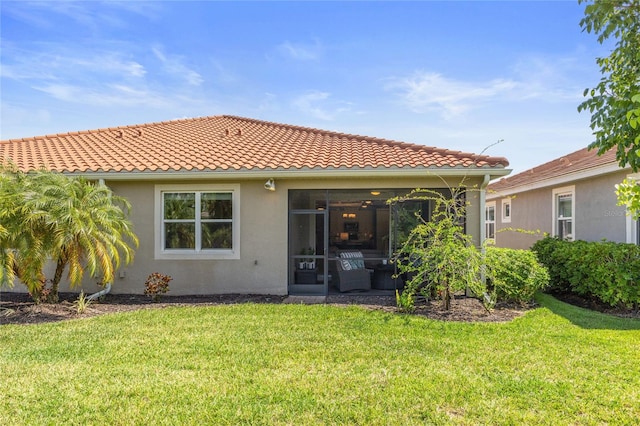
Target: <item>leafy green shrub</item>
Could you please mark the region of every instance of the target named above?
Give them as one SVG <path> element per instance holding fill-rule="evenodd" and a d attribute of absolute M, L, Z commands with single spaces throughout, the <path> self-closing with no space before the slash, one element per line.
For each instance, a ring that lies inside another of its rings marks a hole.
<path fill-rule="evenodd" d="M 401 294 L 396 288 L 396 305 L 399 311 L 405 313 L 413 313 L 415 310 L 415 298 L 413 293 L 409 291 L 403 291 Z"/>
<path fill-rule="evenodd" d="M 536 292 L 548 286 L 549 282 L 549 274 L 546 267 L 539 263 L 535 253 L 529 250 L 519 250 L 489 246 L 486 250 L 486 269 L 487 285 L 493 294 L 490 300 L 499 301 L 512 301 L 520 303 L 530 302 Z"/>
<path fill-rule="evenodd" d="M 566 257 L 567 253 L 558 248 L 568 242 L 554 237 L 553 237 L 546 237 L 538 241 L 532 246 L 532 251 L 536 253 L 538 259 L 548 270 L 550 277 L 550 284 L 547 290 L 557 292 L 566 292 L 571 291 L 569 279 L 569 271 L 565 266 L 568 260 Z"/>
<path fill-rule="evenodd" d="M 640 247 L 632 244 L 628 244 L 608 242 L 590 242 L 580 241 L 570 242 L 548 237 L 535 243 L 533 249 L 538 255 L 541 262 L 548 267 L 552 284 L 551 289 L 558 291 L 570 291 L 584 296 L 595 297 L 603 302 L 613 306 L 620 304 L 638 306 L 640 302 Z"/>

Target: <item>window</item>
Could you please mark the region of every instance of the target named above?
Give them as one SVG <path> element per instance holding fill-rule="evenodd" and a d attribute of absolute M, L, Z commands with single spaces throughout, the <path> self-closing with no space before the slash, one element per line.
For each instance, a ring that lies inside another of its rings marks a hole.
<path fill-rule="evenodd" d="M 575 190 L 574 187 L 555 189 L 553 192 L 553 235 L 562 239 L 574 240 L 574 194 Z"/>
<path fill-rule="evenodd" d="M 200 185 L 193 189 L 186 185 L 156 186 L 156 211 L 158 233 L 156 237 L 156 258 L 238 258 L 239 249 L 239 242 L 237 220 L 238 215 L 237 188 L 224 188 L 213 186 L 204 186 Z"/>
<path fill-rule="evenodd" d="M 485 208 L 485 239 L 495 239 L 495 211 L 496 205 L 495 201 L 491 202 L 487 202 Z"/>
<path fill-rule="evenodd" d="M 640 245 L 640 218 L 634 219 L 632 211 L 627 207 L 626 212 L 626 242 L 638 245 Z M 634 174 L 630 174 L 625 177 L 629 180 L 635 180 L 636 185 L 640 185 L 640 173 L 636 173 Z"/>
<path fill-rule="evenodd" d="M 510 223 L 511 221 L 511 199 L 503 199 L 502 202 L 502 222 L 505 223 Z"/>

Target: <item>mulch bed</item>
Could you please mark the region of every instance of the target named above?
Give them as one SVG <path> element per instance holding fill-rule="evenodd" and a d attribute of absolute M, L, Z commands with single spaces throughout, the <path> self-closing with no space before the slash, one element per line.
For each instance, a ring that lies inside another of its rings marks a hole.
<path fill-rule="evenodd" d="M 620 317 L 629 318 L 636 318 L 640 319 L 640 310 L 622 306 L 612 307 L 595 298 L 586 297 L 572 293 L 564 292 L 561 293 L 555 292 L 551 294 L 557 299 L 569 304 L 591 310 Z"/>
<path fill-rule="evenodd" d="M 154 302 L 146 295 L 132 295 L 108 294 L 101 300 L 93 302 L 82 314 L 78 314 L 75 303 L 78 296 L 72 293 L 60 293 L 60 303 L 54 304 L 44 303 L 35 305 L 27 293 L 0 292 L 0 324 L 31 324 L 60 321 L 78 318 L 143 309 L 159 309 L 171 306 L 197 306 L 249 303 L 273 303 L 277 304 L 285 302 L 287 296 L 259 295 L 240 295 L 236 294 L 203 296 L 163 296 L 158 302 Z M 473 298 L 456 297 L 450 310 L 446 311 L 438 301 L 419 300 L 416 304 L 415 315 L 420 315 L 439 320 L 473 322 L 500 322 L 509 321 L 522 315 L 534 306 L 499 305 L 489 313 L 478 300 Z M 325 303 L 337 306 L 346 306 L 357 305 L 366 309 L 396 312 L 395 296 L 373 296 L 362 294 L 338 294 L 327 296 Z"/>

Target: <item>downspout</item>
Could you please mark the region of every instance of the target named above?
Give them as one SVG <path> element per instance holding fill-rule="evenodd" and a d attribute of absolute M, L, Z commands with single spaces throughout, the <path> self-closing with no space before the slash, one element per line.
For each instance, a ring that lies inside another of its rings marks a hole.
<path fill-rule="evenodd" d="M 486 267 L 486 248 L 485 244 L 486 236 L 486 227 L 485 223 L 486 207 L 486 189 L 491 179 L 489 174 L 485 174 L 482 184 L 480 186 L 480 198 L 479 202 L 480 212 L 480 247 L 482 259 L 481 272 L 481 276 L 480 278 L 483 286 L 486 286 L 486 275 L 485 271 Z M 485 291 L 483 296 L 487 304 L 490 300 L 490 295 Z"/>
<path fill-rule="evenodd" d="M 485 208 L 486 210 L 486 188 L 491 180 L 489 174 L 485 174 L 483 181 L 480 187 L 480 198 L 479 202 L 481 227 L 480 228 L 480 245 L 482 249 L 484 255 L 484 242 L 486 238 L 486 227 L 483 218 L 486 213 Z"/>
<path fill-rule="evenodd" d="M 86 297 L 86 300 L 94 300 L 107 294 L 111 291 L 111 284 L 112 283 L 108 282 L 103 290 L 100 291 L 90 295 Z"/>

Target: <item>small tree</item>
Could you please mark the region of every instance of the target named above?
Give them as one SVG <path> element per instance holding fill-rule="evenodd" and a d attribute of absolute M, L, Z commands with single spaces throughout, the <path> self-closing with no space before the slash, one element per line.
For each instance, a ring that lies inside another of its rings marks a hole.
<path fill-rule="evenodd" d="M 58 289 L 65 269 L 68 265 L 68 276 L 71 286 L 79 285 L 86 271 L 92 277 L 99 277 L 104 282 L 112 282 L 116 271 L 122 260 L 128 264 L 135 254 L 132 245 L 137 246 L 138 240 L 125 213 L 131 207 L 126 200 L 113 194 L 109 188 L 104 185 L 97 185 L 83 178 L 70 179 L 63 176 L 54 174 L 54 179 L 45 174 L 34 177 L 39 181 L 39 193 L 28 198 L 26 205 L 35 217 L 52 230 L 54 236 L 50 253 L 56 263 L 55 273 L 51 281 L 50 301 L 58 301 Z"/>
<path fill-rule="evenodd" d="M 4 229 L 0 234 L 0 286 L 12 286 L 16 277 L 25 284 L 30 293 L 37 302 L 45 282 L 43 270 L 53 243 L 53 230 L 33 214 L 26 202 L 28 197 L 39 192 L 36 182 L 32 176 L 19 171 L 11 164 L 0 167 L 0 218 Z M 47 172 L 38 172 L 45 175 Z"/>
<path fill-rule="evenodd" d="M 451 300 L 455 292 L 469 289 L 478 295 L 484 293 L 484 286 L 480 278 L 482 259 L 480 251 L 473 245 L 472 237 L 464 232 L 464 221 L 466 214 L 466 204 L 464 200 L 464 192 L 461 188 L 452 190 L 450 198 L 437 191 L 421 189 L 416 189 L 406 196 L 388 200 L 389 205 L 412 200 L 429 200 L 433 207 L 431 217 L 425 221 L 419 212 L 415 214 L 419 224 L 412 229 L 407 239 L 401 247 L 393 256 L 392 260 L 398 264 L 398 270 L 408 276 L 404 291 L 412 295 L 421 293 L 430 297 L 435 296 L 441 299 L 446 310 L 451 308 Z"/>
<path fill-rule="evenodd" d="M 18 171 L 13 167 L 6 167 L 0 171 L 0 218 L 4 226 L 0 233 L 0 284 L 12 285 L 14 278 L 21 279 L 36 302 L 40 300 L 46 281 L 43 269 L 49 259 L 54 259 L 56 267 L 49 295 L 50 301 L 57 301 L 59 284 L 66 266 L 71 286 L 79 284 L 86 272 L 104 282 L 112 282 L 115 271 L 123 260 L 127 264 L 133 257 L 133 245 L 137 246 L 138 241 L 125 212 L 130 206 L 123 198 L 113 195 L 110 189 L 103 185 L 97 185 L 83 178 L 69 178 L 61 174 L 43 170 L 27 174 Z"/>

